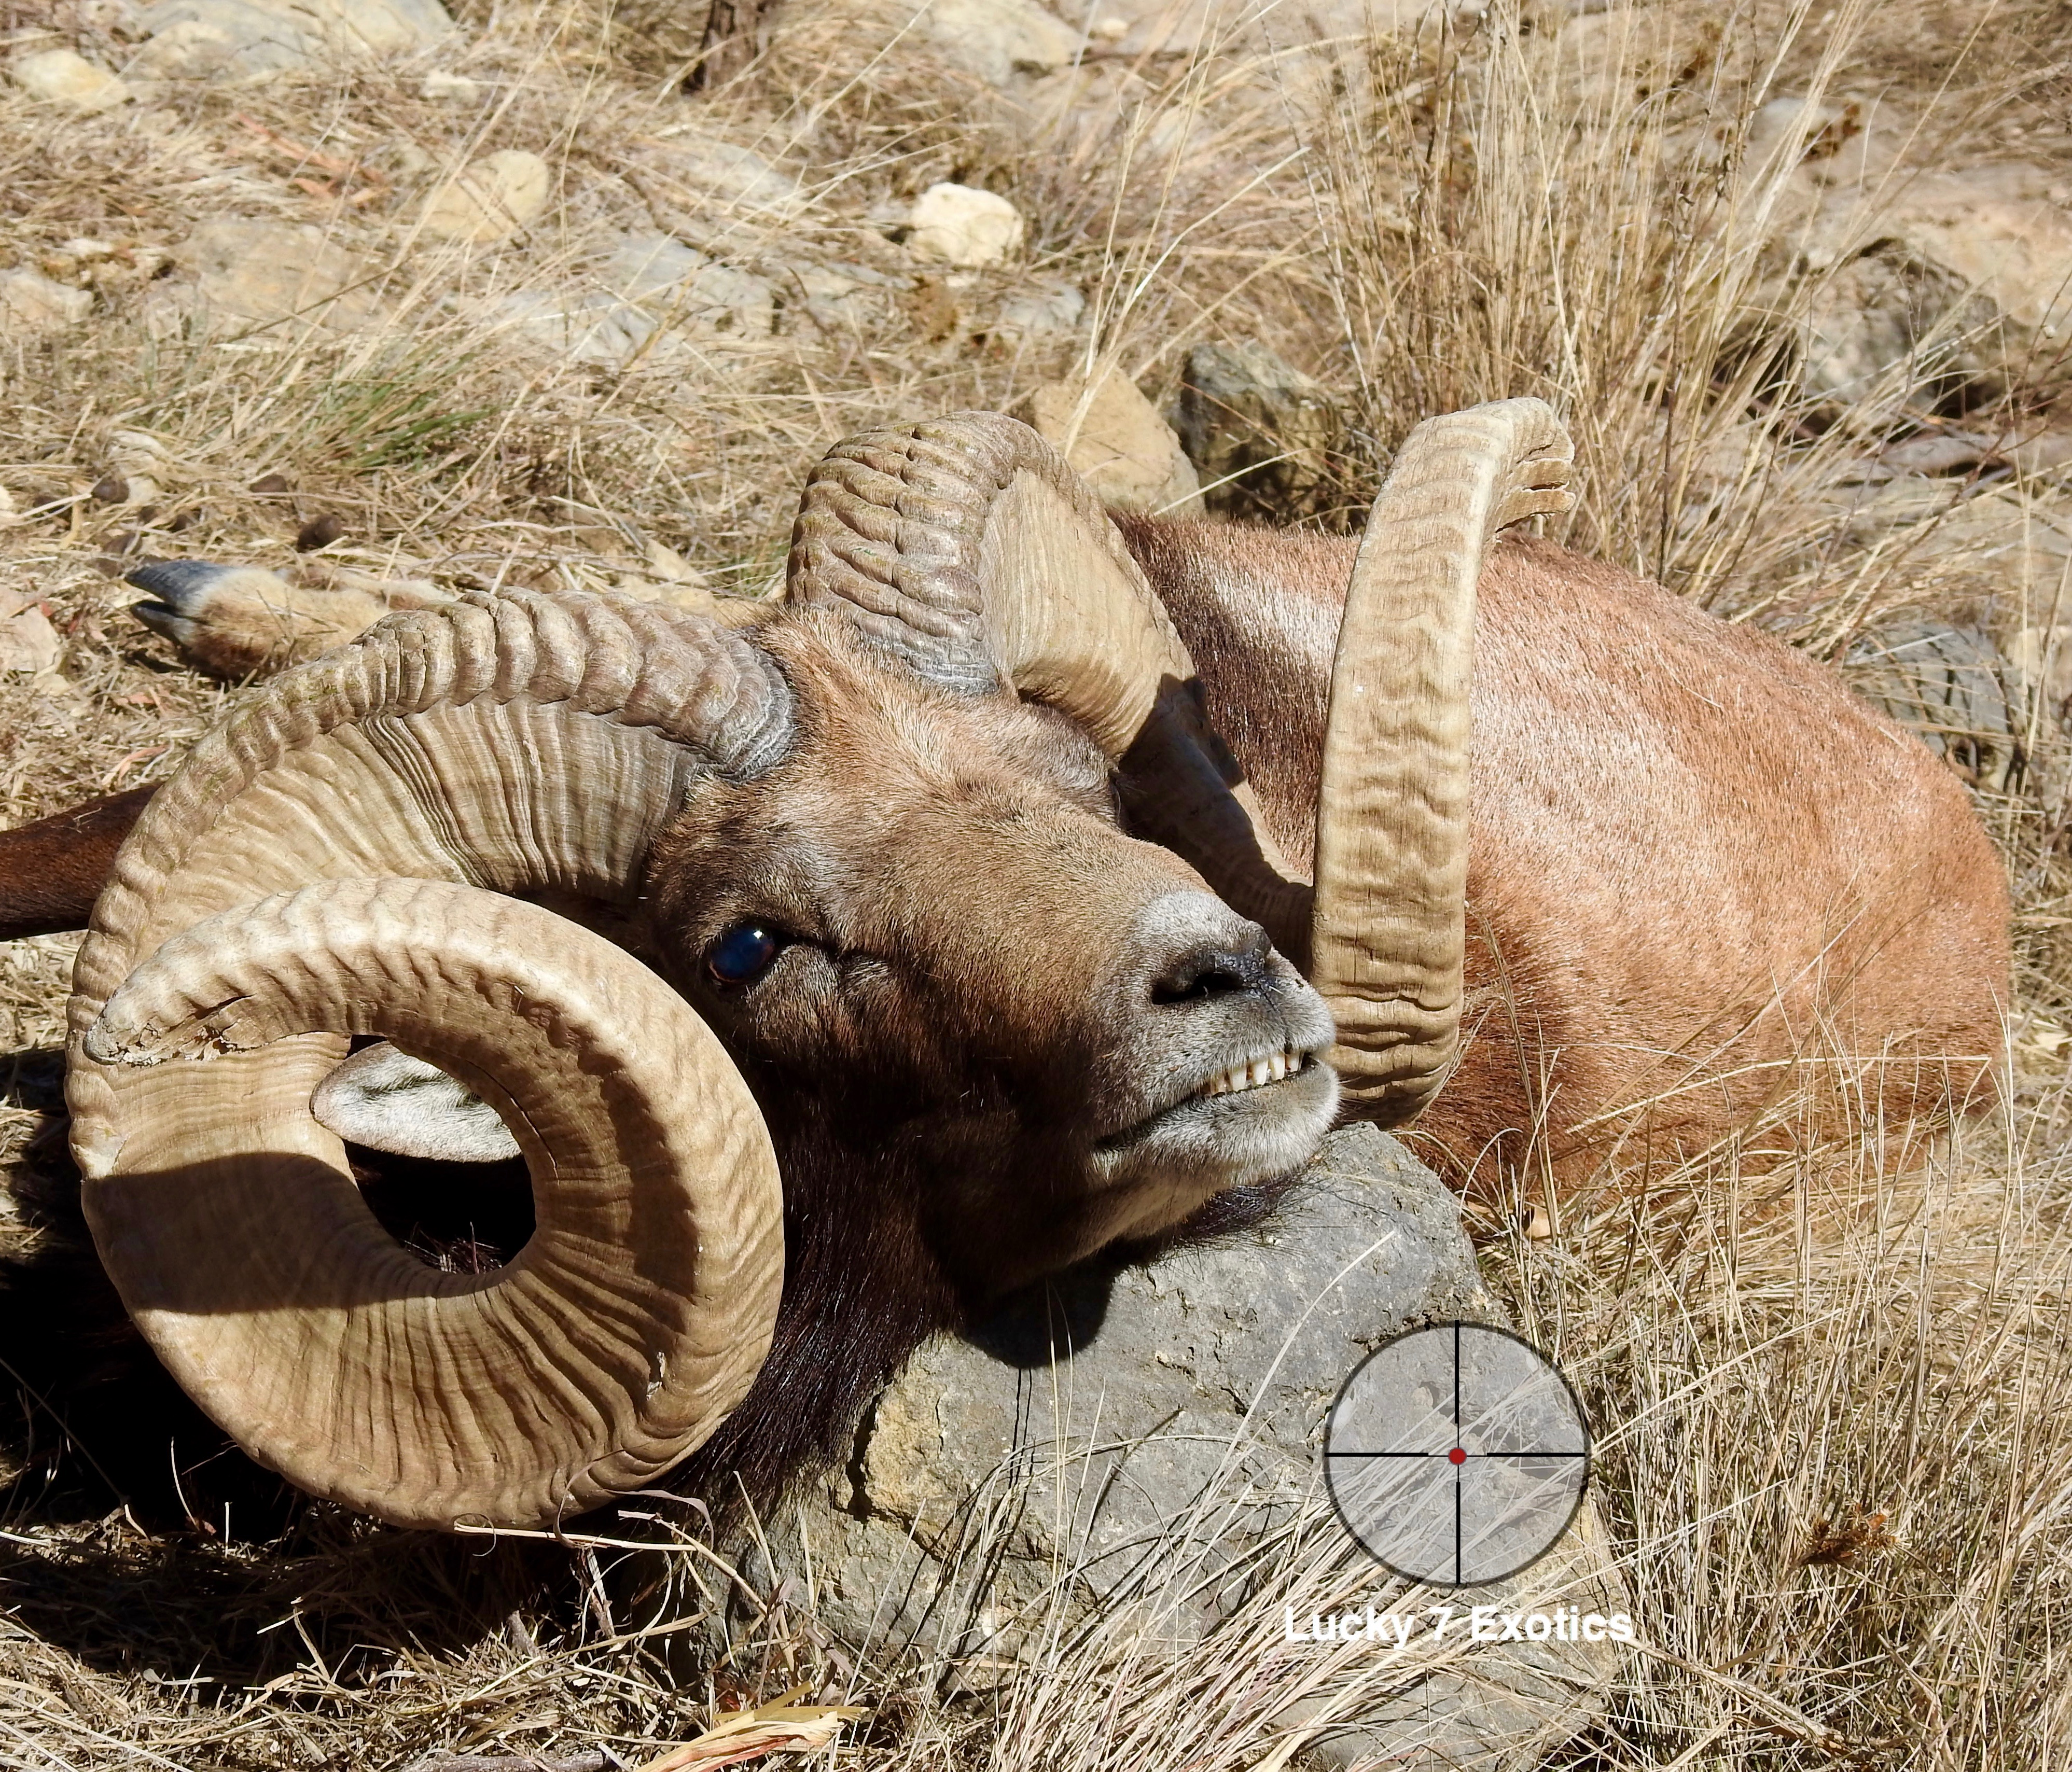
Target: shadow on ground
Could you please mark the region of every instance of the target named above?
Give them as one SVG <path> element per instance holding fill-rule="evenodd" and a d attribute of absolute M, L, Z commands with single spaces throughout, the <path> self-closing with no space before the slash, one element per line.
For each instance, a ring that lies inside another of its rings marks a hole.
<path fill-rule="evenodd" d="M 43 1638 L 109 1672 L 157 1671 L 237 1687 L 260 1684 L 317 1662 L 342 1684 L 389 1664 L 396 1651 L 462 1651 L 522 1610 L 530 1617 L 574 1603 L 569 1552 L 553 1544 L 495 1544 L 392 1529 L 302 1495 L 244 1455 L 178 1388 L 130 1323 L 96 1255 L 80 1208 L 80 1178 L 67 1149 L 60 1052 L 34 1050 L 0 1056 L 6 1104 L 37 1112 L 43 1120 L 3 1178 L 14 1217 L 0 1231 L 0 1608 Z M 368 1197 L 393 1233 L 437 1264 L 487 1265 L 521 1248 L 532 1227 L 523 1175 L 469 1174 L 458 1186 L 437 1166 L 414 1164 L 369 1175 Z"/>

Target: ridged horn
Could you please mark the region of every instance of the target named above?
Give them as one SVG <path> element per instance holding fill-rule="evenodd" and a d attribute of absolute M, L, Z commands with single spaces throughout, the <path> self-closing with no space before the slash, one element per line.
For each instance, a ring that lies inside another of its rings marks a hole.
<path fill-rule="evenodd" d="M 1308 890 L 1276 846 L 1232 759 L 1206 724 L 1194 664 L 1127 547 L 1089 489 L 1049 443 L 1028 426 L 998 413 L 966 413 L 862 434 L 837 444 L 810 474 L 794 531 L 787 597 L 793 602 L 842 610 L 866 638 L 933 684 L 965 693 L 1013 691 L 1074 717 L 1117 763 L 1122 782 L 1151 784 L 1130 803 L 1134 825 L 1215 880 L 1223 898 L 1294 953 L 1307 933 Z"/>
<path fill-rule="evenodd" d="M 622 902 L 637 894 L 648 849 L 699 771 L 753 775 L 781 758 L 792 730 L 790 693 L 767 657 L 713 623 L 643 605 L 519 594 L 388 618 L 352 647 L 282 675 L 199 746 L 148 807 L 121 852 L 76 968 L 68 1091 L 89 1223 L 116 1287 L 168 1369 L 252 1455 L 302 1485 L 402 1524 L 546 1523 L 651 1480 L 709 1435 L 745 1392 L 768 1345 L 782 1281 L 781 1211 L 773 1153 L 746 1086 L 692 1010 L 627 956 L 571 923 L 501 895 L 549 888 Z M 531 1165 L 538 1232 L 512 1264 L 485 1276 L 440 1275 L 397 1248 L 360 1200 L 341 1143 L 311 1117 L 309 1099 L 357 1032 L 383 1033 L 475 1086 L 505 1116 Z"/>
<path fill-rule="evenodd" d="M 1492 403 L 1420 423 L 1405 441 L 1375 503 L 1355 566 L 1332 676 L 1317 827 L 1316 878 L 1308 974 L 1333 1011 L 1338 1038 L 1330 1055 L 1353 1111 L 1381 1124 L 1397 1124 L 1416 1114 L 1441 1084 L 1457 1048 L 1462 991 L 1469 828 L 1470 704 L 1476 592 L 1489 545 L 1505 525 L 1568 508 L 1572 448 L 1565 430 L 1546 403 L 1529 397 Z"/>

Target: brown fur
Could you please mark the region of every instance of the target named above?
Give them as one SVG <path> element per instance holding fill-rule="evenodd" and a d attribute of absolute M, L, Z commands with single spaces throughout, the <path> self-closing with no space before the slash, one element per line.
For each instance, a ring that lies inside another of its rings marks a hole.
<path fill-rule="evenodd" d="M 2007 893 L 2002 867 L 1956 779 L 1918 742 L 1852 694 L 1832 672 L 1766 635 L 1713 619 L 1658 586 L 1536 541 L 1511 541 L 1497 549 L 1482 578 L 1477 623 L 1468 981 L 1471 1034 L 1456 1072 L 1412 1131 L 1457 1179 L 1523 1152 L 1528 1129 L 1544 1122 L 1556 1172 L 1577 1176 L 1614 1146 L 1674 1157 L 1729 1135 L 1784 1085 L 1787 1061 L 1822 1050 L 1884 1059 L 1877 1105 L 1897 1120 L 1975 1098 L 2000 1044 L 2008 981 Z M 1310 857 L 1331 652 L 1358 541 L 1124 519 L 1124 533 L 1198 660 L 1212 718 L 1251 779 L 1278 840 L 1305 867 Z"/>

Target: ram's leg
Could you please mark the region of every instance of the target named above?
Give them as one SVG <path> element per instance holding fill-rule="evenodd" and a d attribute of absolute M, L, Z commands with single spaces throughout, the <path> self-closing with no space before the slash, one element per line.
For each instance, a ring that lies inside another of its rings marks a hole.
<path fill-rule="evenodd" d="M 451 599 L 434 586 L 416 581 L 384 581 L 357 574 L 334 570 L 329 585 L 297 585 L 265 569 L 188 560 L 154 561 L 128 573 L 125 581 L 150 594 L 130 608 L 137 619 L 172 641 L 190 663 L 212 675 L 237 680 L 266 675 L 349 642 L 393 610 L 426 607 Z"/>
<path fill-rule="evenodd" d="M 156 787 L 154 784 L 101 798 L 0 834 L 0 941 L 83 928 L 111 870 L 116 852 Z"/>

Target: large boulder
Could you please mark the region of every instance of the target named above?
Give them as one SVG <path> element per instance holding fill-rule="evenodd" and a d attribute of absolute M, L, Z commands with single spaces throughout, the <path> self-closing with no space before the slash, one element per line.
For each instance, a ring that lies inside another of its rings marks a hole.
<path fill-rule="evenodd" d="M 1957 398 L 1975 405 L 2018 393 L 2033 400 L 2050 397 L 2072 381 L 2072 220 L 2066 217 L 2064 187 L 2040 167 L 2012 162 L 1930 172 L 1835 179 L 1822 162 L 1808 162 L 1794 177 L 1801 187 L 1778 206 L 1778 238 L 1809 288 L 1799 350 L 1806 393 L 1839 408 L 1872 401 L 1893 412 Z"/>
<path fill-rule="evenodd" d="M 809 1604 L 817 1629 L 882 1655 L 889 1646 L 952 1679 L 980 1685 L 1030 1666 L 1066 1671 L 1120 1651 L 1196 1665 L 1219 1644 L 1243 1649 L 1262 1692 L 1261 1739 L 1300 1746 L 1317 1766 L 1511 1766 L 1568 1737 L 1597 1713 L 1622 1651 L 1609 1642 L 1469 1641 L 1468 1607 L 1614 1613 L 1626 1603 L 1601 1531 L 1587 1505 L 1556 1551 L 1510 1582 L 1450 1595 L 1407 1586 L 1355 1544 L 1324 1499 L 1318 1457 L 1322 1425 L 1338 1387 L 1366 1355 L 1403 1328 L 1432 1320 L 1500 1321 L 1448 1189 L 1396 1142 L 1368 1127 L 1336 1133 L 1276 1211 L 1256 1227 L 1129 1268 L 1094 1264 L 1040 1289 L 969 1336 L 930 1345 L 875 1402 L 847 1466 L 737 1554 L 752 1586 Z M 1312 1620 L 1369 1613 L 1408 1624 L 1405 1645 L 1317 1641 Z M 1457 1603 L 1453 1629 L 1435 1634 L 1434 1601 Z"/>

